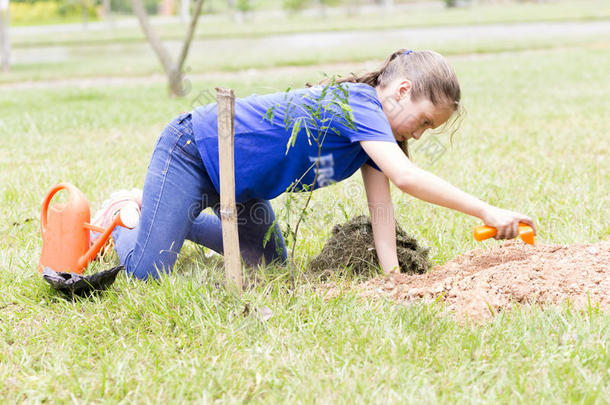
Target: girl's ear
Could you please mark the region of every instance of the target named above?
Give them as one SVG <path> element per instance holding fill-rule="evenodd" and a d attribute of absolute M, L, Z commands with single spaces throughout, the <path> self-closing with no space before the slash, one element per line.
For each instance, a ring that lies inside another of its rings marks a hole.
<path fill-rule="evenodd" d="M 411 94 L 412 84 L 410 80 L 406 79 L 399 82 L 396 91 L 397 101 L 400 101 L 406 97 L 410 98 Z"/>

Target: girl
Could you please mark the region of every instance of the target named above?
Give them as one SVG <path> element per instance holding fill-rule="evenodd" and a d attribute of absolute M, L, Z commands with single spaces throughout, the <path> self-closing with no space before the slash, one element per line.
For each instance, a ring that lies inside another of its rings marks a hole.
<path fill-rule="evenodd" d="M 432 51 L 413 51 L 402 49 L 390 55 L 379 70 L 365 74 L 341 79 L 329 86 L 320 85 L 287 92 L 237 99 L 235 106 L 235 172 L 239 238 L 242 257 L 248 265 L 286 261 L 286 248 L 277 224 L 271 232 L 274 236 L 264 243 L 265 236 L 275 219 L 269 200 L 289 189 L 318 188 L 347 178 L 360 168 L 367 196 L 377 254 L 384 274 L 398 271 L 393 208 L 390 196 L 390 181 L 404 192 L 420 199 L 480 218 L 485 224 L 498 229 L 496 240 L 517 237 L 519 221 L 534 227 L 532 218 L 492 206 L 460 190 L 434 175 L 415 166 L 405 153 L 408 139 L 419 139 L 427 129 L 439 127 L 459 113 L 461 93 L 455 73 L 442 56 Z M 128 273 L 140 279 L 157 278 L 162 272 L 170 272 L 185 239 L 192 241 L 222 253 L 221 223 L 218 216 L 219 192 L 217 119 L 216 104 L 210 104 L 180 115 L 165 128 L 155 146 L 141 196 L 134 192 L 114 193 L 93 221 L 104 227 L 123 206 L 132 205 L 142 209 L 139 224 L 133 229 L 117 227 L 113 233 L 117 254 Z M 298 114 L 313 111 L 316 106 L 334 104 L 331 99 L 343 93 L 352 113 L 349 121 L 319 116 L 314 119 Z M 212 207 L 217 215 L 201 213 L 207 207 Z M 296 138 L 291 138 L 295 124 L 299 126 Z M 326 129 L 322 138 L 318 132 L 322 125 Z"/>

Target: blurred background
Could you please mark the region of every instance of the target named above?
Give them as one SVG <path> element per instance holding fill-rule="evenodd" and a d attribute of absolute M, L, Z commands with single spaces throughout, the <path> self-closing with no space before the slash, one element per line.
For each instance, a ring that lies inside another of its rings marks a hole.
<path fill-rule="evenodd" d="M 182 82 L 187 74 L 287 66 L 300 66 L 342 62 L 363 62 L 382 59 L 396 47 L 429 47 L 445 54 L 481 53 L 493 51 L 539 48 L 590 43 L 592 39 L 607 35 L 610 16 L 610 0 L 561 1 L 557 0 L 450 0 L 438 1 L 402 0 L 0 0 L 1 83 L 37 80 L 95 77 L 144 77 L 161 73 L 176 82 L 170 89 L 170 94 L 183 95 L 188 92 Z M 198 25 L 189 33 L 192 21 Z"/>

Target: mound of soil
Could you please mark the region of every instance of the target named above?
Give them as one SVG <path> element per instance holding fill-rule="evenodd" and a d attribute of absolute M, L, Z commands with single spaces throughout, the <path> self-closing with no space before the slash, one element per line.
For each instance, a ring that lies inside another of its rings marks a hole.
<path fill-rule="evenodd" d="M 483 320 L 489 318 L 499 311 L 511 308 L 514 303 L 549 305 L 558 305 L 568 300 L 575 308 L 584 309 L 590 304 L 606 310 L 610 305 L 610 241 L 603 241 L 595 244 L 553 245 L 531 245 L 515 240 L 486 250 L 477 249 L 460 256 L 422 275 L 406 275 L 400 274 L 389 277 L 371 279 L 359 286 L 359 294 L 366 297 L 386 296 L 398 302 L 430 301 L 439 300 L 445 303 L 445 307 L 453 312 L 458 319 Z"/>
<path fill-rule="evenodd" d="M 372 226 L 369 218 L 365 216 L 358 216 L 351 219 L 346 223 L 334 225 L 331 236 L 324 246 L 320 254 L 310 261 L 308 271 L 315 274 L 322 274 L 346 267 L 350 267 L 355 274 L 370 274 L 370 272 L 378 272 L 379 266 L 373 239 Z M 425 273 L 429 268 L 428 254 L 429 248 L 420 247 L 415 238 L 408 234 L 396 223 L 396 239 L 398 258 L 401 272 L 408 273 Z"/>

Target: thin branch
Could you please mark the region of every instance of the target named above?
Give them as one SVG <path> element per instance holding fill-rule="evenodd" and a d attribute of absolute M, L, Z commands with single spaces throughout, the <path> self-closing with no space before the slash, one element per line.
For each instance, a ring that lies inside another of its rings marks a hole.
<path fill-rule="evenodd" d="M 198 20 L 202 6 L 203 6 L 204 0 L 197 0 L 191 19 L 190 26 L 184 41 L 182 49 L 177 61 L 176 65 L 176 69 L 180 71 L 182 70 L 183 64 L 187 56 L 190 45 L 195 32 Z"/>
<path fill-rule="evenodd" d="M 136 14 L 142 29 L 158 57 L 163 67 L 167 74 L 172 74 L 172 62 L 171 56 L 163 44 L 150 25 L 148 19 L 146 11 L 143 6 L 142 0 L 131 0 L 134 13 Z"/>

